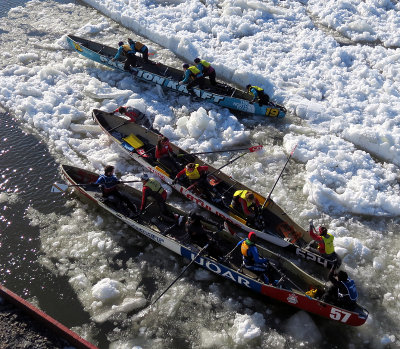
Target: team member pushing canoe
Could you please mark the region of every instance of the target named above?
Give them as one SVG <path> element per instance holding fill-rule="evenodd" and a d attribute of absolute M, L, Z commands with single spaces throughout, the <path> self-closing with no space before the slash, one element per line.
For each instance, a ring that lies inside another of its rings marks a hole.
<path fill-rule="evenodd" d="M 178 85 L 187 84 L 187 90 L 191 90 L 194 86 L 199 85 L 199 88 L 202 89 L 204 88 L 204 77 L 202 72 L 195 66 L 191 66 L 190 67 L 188 63 L 186 63 L 182 66 L 184 70 L 184 79 L 178 83 L 180 84 Z"/>
<path fill-rule="evenodd" d="M 148 47 L 140 42 L 138 41 L 133 41 L 132 39 L 128 38 L 128 42 L 131 48 L 134 52 L 134 53 L 138 52 L 142 54 L 143 60 L 147 63 L 149 63 L 148 54 Z"/>
<path fill-rule="evenodd" d="M 246 86 L 246 88 L 249 94 L 253 96 L 252 102 L 258 101 L 258 102 L 260 106 L 268 104 L 270 99 L 268 95 L 264 93 L 264 89 L 261 88 L 257 86 L 253 86 L 250 84 Z"/>
<path fill-rule="evenodd" d="M 121 40 L 118 44 L 119 48 L 116 54 L 112 60 L 113 61 L 117 60 L 121 55 L 121 54 L 125 55 L 127 59 L 126 60 L 124 66 L 124 70 L 126 71 L 130 71 L 130 66 L 135 67 L 136 65 L 136 61 L 135 50 L 133 50 L 129 44 L 125 44 Z"/>
<path fill-rule="evenodd" d="M 208 76 L 210 81 L 211 85 L 215 86 L 217 85 L 216 80 L 216 74 L 215 70 L 211 65 L 210 63 L 204 60 L 202 60 L 199 58 L 195 58 L 194 61 L 196 64 L 197 69 L 202 73 L 204 77 Z"/>
<path fill-rule="evenodd" d="M 119 114 L 124 115 L 130 118 L 131 121 L 150 129 L 152 129 L 152 125 L 148 117 L 143 113 L 137 109 L 129 106 L 121 106 L 119 107 L 113 111 L 113 114 Z"/>

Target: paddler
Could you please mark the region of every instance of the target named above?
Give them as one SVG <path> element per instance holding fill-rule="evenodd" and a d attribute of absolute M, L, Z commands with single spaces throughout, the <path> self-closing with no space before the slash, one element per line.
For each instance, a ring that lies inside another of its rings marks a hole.
<path fill-rule="evenodd" d="M 198 182 L 200 181 L 205 181 L 208 173 L 208 166 L 201 166 L 198 164 L 192 163 L 188 163 L 176 176 L 172 183 L 172 184 L 176 184 L 177 181 L 187 179 L 191 185 L 197 183 L 201 184 Z"/>
<path fill-rule="evenodd" d="M 155 201 L 160 209 L 161 217 L 169 221 L 175 222 L 175 218 L 172 213 L 169 212 L 166 205 L 167 193 L 165 189 L 161 185 L 159 181 L 154 178 L 150 178 L 145 172 L 140 178 L 143 185 L 142 194 L 142 200 L 140 208 L 139 213 L 143 212 L 146 206 L 147 201 L 148 197 L 152 197 Z"/>
<path fill-rule="evenodd" d="M 128 38 L 128 42 L 131 48 L 134 52 L 134 53 L 138 52 L 142 54 L 143 60 L 147 63 L 149 63 L 148 54 L 148 47 L 142 43 L 138 41 L 134 41 L 130 38 Z"/>
<path fill-rule="evenodd" d="M 125 44 L 121 40 L 118 44 L 119 48 L 116 54 L 112 60 L 113 61 L 117 60 L 120 56 L 122 54 L 124 54 L 127 58 L 124 65 L 124 70 L 127 71 L 131 71 L 129 66 L 136 67 L 136 61 L 135 50 L 132 50 L 131 46 L 129 44 Z"/>
<path fill-rule="evenodd" d="M 195 58 L 194 61 L 198 70 L 202 73 L 204 77 L 208 76 L 210 81 L 210 84 L 214 86 L 216 86 L 217 85 L 216 80 L 216 74 L 215 70 L 211 65 L 210 63 L 206 61 L 199 58 Z"/>
<path fill-rule="evenodd" d="M 246 87 L 248 93 L 253 96 L 252 102 L 258 101 L 258 102 L 260 106 L 269 104 L 270 99 L 268 95 L 264 93 L 264 89 L 261 89 L 263 88 L 257 86 L 253 86 L 250 84 L 249 83 Z"/>
<path fill-rule="evenodd" d="M 124 202 L 131 211 L 130 217 L 137 211 L 136 206 L 125 196 L 118 191 L 118 185 L 120 182 L 114 174 L 114 166 L 110 165 L 106 165 L 104 169 L 104 174 L 100 175 L 96 182 L 92 185 L 100 186 L 102 191 L 103 197 L 111 200 L 113 196 Z"/>
<path fill-rule="evenodd" d="M 262 277 L 265 284 L 270 284 L 270 279 L 269 275 L 270 273 L 270 267 L 269 262 L 267 258 L 260 258 L 257 248 L 255 244 L 257 236 L 256 236 L 255 232 L 249 232 L 247 239 L 243 239 L 240 243 L 241 247 L 241 251 L 243 263 L 243 266 L 247 269 Z"/>
<path fill-rule="evenodd" d="M 182 66 L 184 70 L 184 79 L 178 83 L 180 84 L 178 85 L 187 84 L 186 88 L 191 91 L 194 86 L 199 85 L 199 88 L 202 89 L 204 88 L 204 82 L 205 82 L 203 74 L 196 66 L 191 66 L 190 67 L 188 63 L 186 63 Z"/>
<path fill-rule="evenodd" d="M 157 161 L 158 162 L 165 167 L 171 172 L 175 174 L 180 171 L 178 165 L 175 160 L 176 155 L 174 153 L 171 145 L 168 138 L 160 135 L 157 142 L 155 153 L 155 157 Z"/>
<path fill-rule="evenodd" d="M 324 302 L 331 303 L 349 310 L 353 310 L 355 308 L 358 296 L 358 293 L 355 285 L 354 280 L 350 279 L 345 271 L 341 270 L 339 271 L 335 270 L 337 267 L 336 262 L 332 267 L 329 273 L 328 278 L 332 285 L 323 296 L 322 299 Z"/>
<path fill-rule="evenodd" d="M 237 211 L 244 215 L 249 222 L 253 222 L 258 214 L 260 209 L 260 204 L 252 191 L 246 190 L 237 190 L 234 194 L 232 199 L 231 206 Z"/>
<path fill-rule="evenodd" d="M 314 253 L 322 255 L 325 258 L 329 260 L 337 260 L 340 266 L 340 260 L 337 255 L 334 248 L 334 236 L 328 232 L 326 227 L 320 226 L 318 230 L 319 234 L 317 233 L 312 221 L 311 219 L 309 229 L 309 233 L 312 239 L 313 239 L 306 248 L 310 251 Z M 318 243 L 317 249 L 312 247 L 314 241 Z"/>

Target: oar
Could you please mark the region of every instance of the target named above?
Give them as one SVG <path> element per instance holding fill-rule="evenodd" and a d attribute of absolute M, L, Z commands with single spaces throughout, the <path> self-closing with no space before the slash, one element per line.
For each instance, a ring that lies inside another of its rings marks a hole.
<path fill-rule="evenodd" d="M 215 170 L 206 176 L 210 176 L 219 171 L 223 168 L 236 161 L 240 158 L 247 154 L 248 153 L 243 153 L 237 157 L 227 162 L 227 163 L 220 167 Z M 192 188 L 198 184 L 199 180 L 196 181 L 196 182 L 189 186 L 186 190 L 188 190 L 188 191 Z M 261 148 L 259 148 L 256 150 L 253 151 L 258 151 L 262 149 L 262 145 Z"/>
<path fill-rule="evenodd" d="M 242 240 L 238 242 L 233 249 L 224 256 L 222 258 L 223 261 L 226 261 L 237 248 L 240 244 L 241 245 Z M 225 220 L 224 225 L 224 227 L 231 235 L 236 236 L 238 237 L 237 233 L 230 227 L 229 226 Z"/>
<path fill-rule="evenodd" d="M 271 263 L 268 264 L 279 273 L 283 279 L 286 279 L 288 281 L 300 291 L 305 294 L 305 291 L 299 286 L 285 275 L 280 269 L 276 267 Z"/>
<path fill-rule="evenodd" d="M 151 303 L 151 306 L 155 304 L 169 289 L 173 286 L 175 282 L 179 280 L 180 278 L 186 271 L 196 260 L 199 255 L 210 245 L 206 244 L 197 254 L 192 260 L 182 271 L 174 281 L 159 295 L 155 301 Z"/>
<path fill-rule="evenodd" d="M 94 183 L 79 184 L 69 185 L 58 183 L 54 183 L 51 188 L 51 192 L 64 192 L 70 187 L 79 187 L 86 186 L 94 184 Z M 123 183 L 127 183 L 142 182 L 139 180 L 133 180 L 131 181 L 120 181 L 116 184 Z"/>
<path fill-rule="evenodd" d="M 250 152 L 254 152 L 259 150 L 263 148 L 263 145 L 256 145 L 258 146 L 253 146 L 249 148 L 244 148 L 230 149 L 214 151 L 205 152 L 201 152 L 184 154 L 179 154 L 176 156 L 181 157 L 190 156 L 194 155 L 205 154 L 209 154 L 227 152 L 238 151 L 247 150 Z"/>
<path fill-rule="evenodd" d="M 297 143 L 291 152 L 280 174 L 274 184 L 268 196 L 264 202 L 261 209 L 263 209 L 270 198 L 273 191 L 279 180 L 282 175 L 284 170 L 293 154 L 297 146 Z"/>

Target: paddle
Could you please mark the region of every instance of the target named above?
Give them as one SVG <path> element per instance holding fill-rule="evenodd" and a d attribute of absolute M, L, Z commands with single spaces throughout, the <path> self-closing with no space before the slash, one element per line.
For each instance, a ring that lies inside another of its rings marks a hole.
<path fill-rule="evenodd" d="M 297 143 L 291 152 L 283 168 L 271 190 L 267 198 L 264 202 L 261 209 L 263 209 L 270 198 L 273 191 L 279 180 L 282 175 L 284 170 L 293 154 L 297 146 Z"/>
<path fill-rule="evenodd" d="M 181 157 L 190 156 L 194 155 L 205 154 L 209 154 L 227 152 L 238 151 L 247 150 L 250 152 L 254 152 L 259 150 L 263 148 L 263 145 L 256 145 L 258 146 L 253 146 L 249 148 L 244 148 L 230 149 L 214 151 L 206 152 L 202 152 L 183 154 L 179 154 L 176 156 Z"/>
<path fill-rule="evenodd" d="M 192 260 L 182 271 L 174 281 L 159 295 L 155 301 L 151 303 L 151 306 L 155 304 L 169 289 L 173 286 L 175 282 L 179 280 L 180 278 L 186 271 L 196 260 L 205 249 L 210 245 L 206 244 L 197 254 Z"/>
<path fill-rule="evenodd" d="M 294 282 L 285 275 L 280 269 L 276 267 L 271 263 L 268 264 L 281 275 L 281 278 L 286 279 L 288 281 L 300 291 L 305 294 L 305 291 Z"/>
<path fill-rule="evenodd" d="M 226 254 L 226 255 L 222 257 L 222 261 L 226 261 L 237 248 L 241 243 L 243 241 L 239 241 L 231 251 Z M 224 227 L 231 235 L 236 236 L 238 237 L 237 233 L 228 225 L 226 221 L 224 223 Z"/>
<path fill-rule="evenodd" d="M 219 171 L 230 164 L 231 164 L 236 161 L 248 153 L 243 153 L 237 157 L 227 162 L 227 163 L 220 167 L 215 170 L 206 176 L 210 176 Z M 189 186 L 186 190 L 189 190 L 198 184 L 199 180 L 196 181 L 196 182 Z M 258 148 L 253 151 L 258 151 L 262 149 L 264 147 L 261 145 L 257 146 L 252 148 Z"/>
<path fill-rule="evenodd" d="M 54 183 L 51 188 L 51 192 L 64 192 L 70 187 L 77 187 L 86 186 L 94 184 L 94 183 L 79 184 L 69 185 L 58 183 Z M 127 183 L 142 182 L 139 180 L 133 180 L 131 181 L 120 181 L 116 184 L 123 183 Z"/>

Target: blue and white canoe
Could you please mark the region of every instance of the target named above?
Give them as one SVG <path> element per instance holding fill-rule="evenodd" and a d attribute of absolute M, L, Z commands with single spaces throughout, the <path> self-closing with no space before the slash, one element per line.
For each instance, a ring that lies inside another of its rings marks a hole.
<path fill-rule="evenodd" d="M 283 118 L 286 114 L 286 109 L 282 106 L 271 102 L 267 105 L 260 106 L 258 103 L 251 103 L 252 96 L 247 93 L 225 84 L 218 83 L 218 86 L 212 86 L 206 78 L 205 88 L 203 90 L 198 88 L 193 89 L 197 97 L 205 101 L 212 102 L 223 107 L 255 115 L 265 116 L 275 118 Z M 183 94 L 190 95 L 185 85 L 179 85 L 178 82 L 182 79 L 183 71 L 158 63 L 153 62 L 147 63 L 143 61 L 141 57 L 137 57 L 137 62 L 142 66 L 131 69 L 131 73 L 138 79 L 144 81 L 153 83 L 167 89 Z M 117 49 L 88 40 L 71 35 L 67 35 L 68 44 L 80 54 L 92 60 L 114 69 L 124 71 L 124 58 L 122 57 L 115 61 L 110 60 L 115 56 Z"/>
<path fill-rule="evenodd" d="M 77 167 L 62 165 L 62 173 L 69 185 L 54 184 L 52 191 L 57 192 L 65 191 L 70 187 L 74 188 L 78 195 L 86 201 L 92 202 L 126 223 L 140 233 L 173 252 L 195 262 L 198 265 L 210 271 L 259 294 L 309 312 L 347 325 L 358 326 L 364 324 L 368 316 L 368 311 L 358 304 L 354 309 L 350 310 L 323 302 L 321 298 L 325 291 L 325 283 L 308 274 L 286 259 L 265 248 L 258 246 L 260 255 L 269 259 L 271 267 L 270 280 L 274 280 L 273 284 L 267 284 L 262 281 L 254 274 L 241 265 L 241 253 L 239 248 L 234 249 L 238 242 L 238 237 L 216 227 L 204 220 L 201 224 L 214 233 L 213 244 L 213 249 L 205 249 L 202 254 L 198 254 L 202 248 L 191 241 L 185 230 L 185 222 L 187 215 L 183 212 L 169 205 L 167 210 L 184 220 L 169 223 L 159 219 L 157 205 L 150 205 L 139 217 L 129 218 L 133 215 L 122 203 L 110 199 L 104 200 L 98 187 L 90 185 L 98 179 L 98 174 Z M 119 184 L 119 192 L 130 199 L 136 206 L 141 204 L 141 192 L 125 184 Z M 311 289 L 316 290 L 316 294 L 312 298 L 304 292 Z M 156 299 L 157 294 L 153 294 L 151 298 Z"/>

